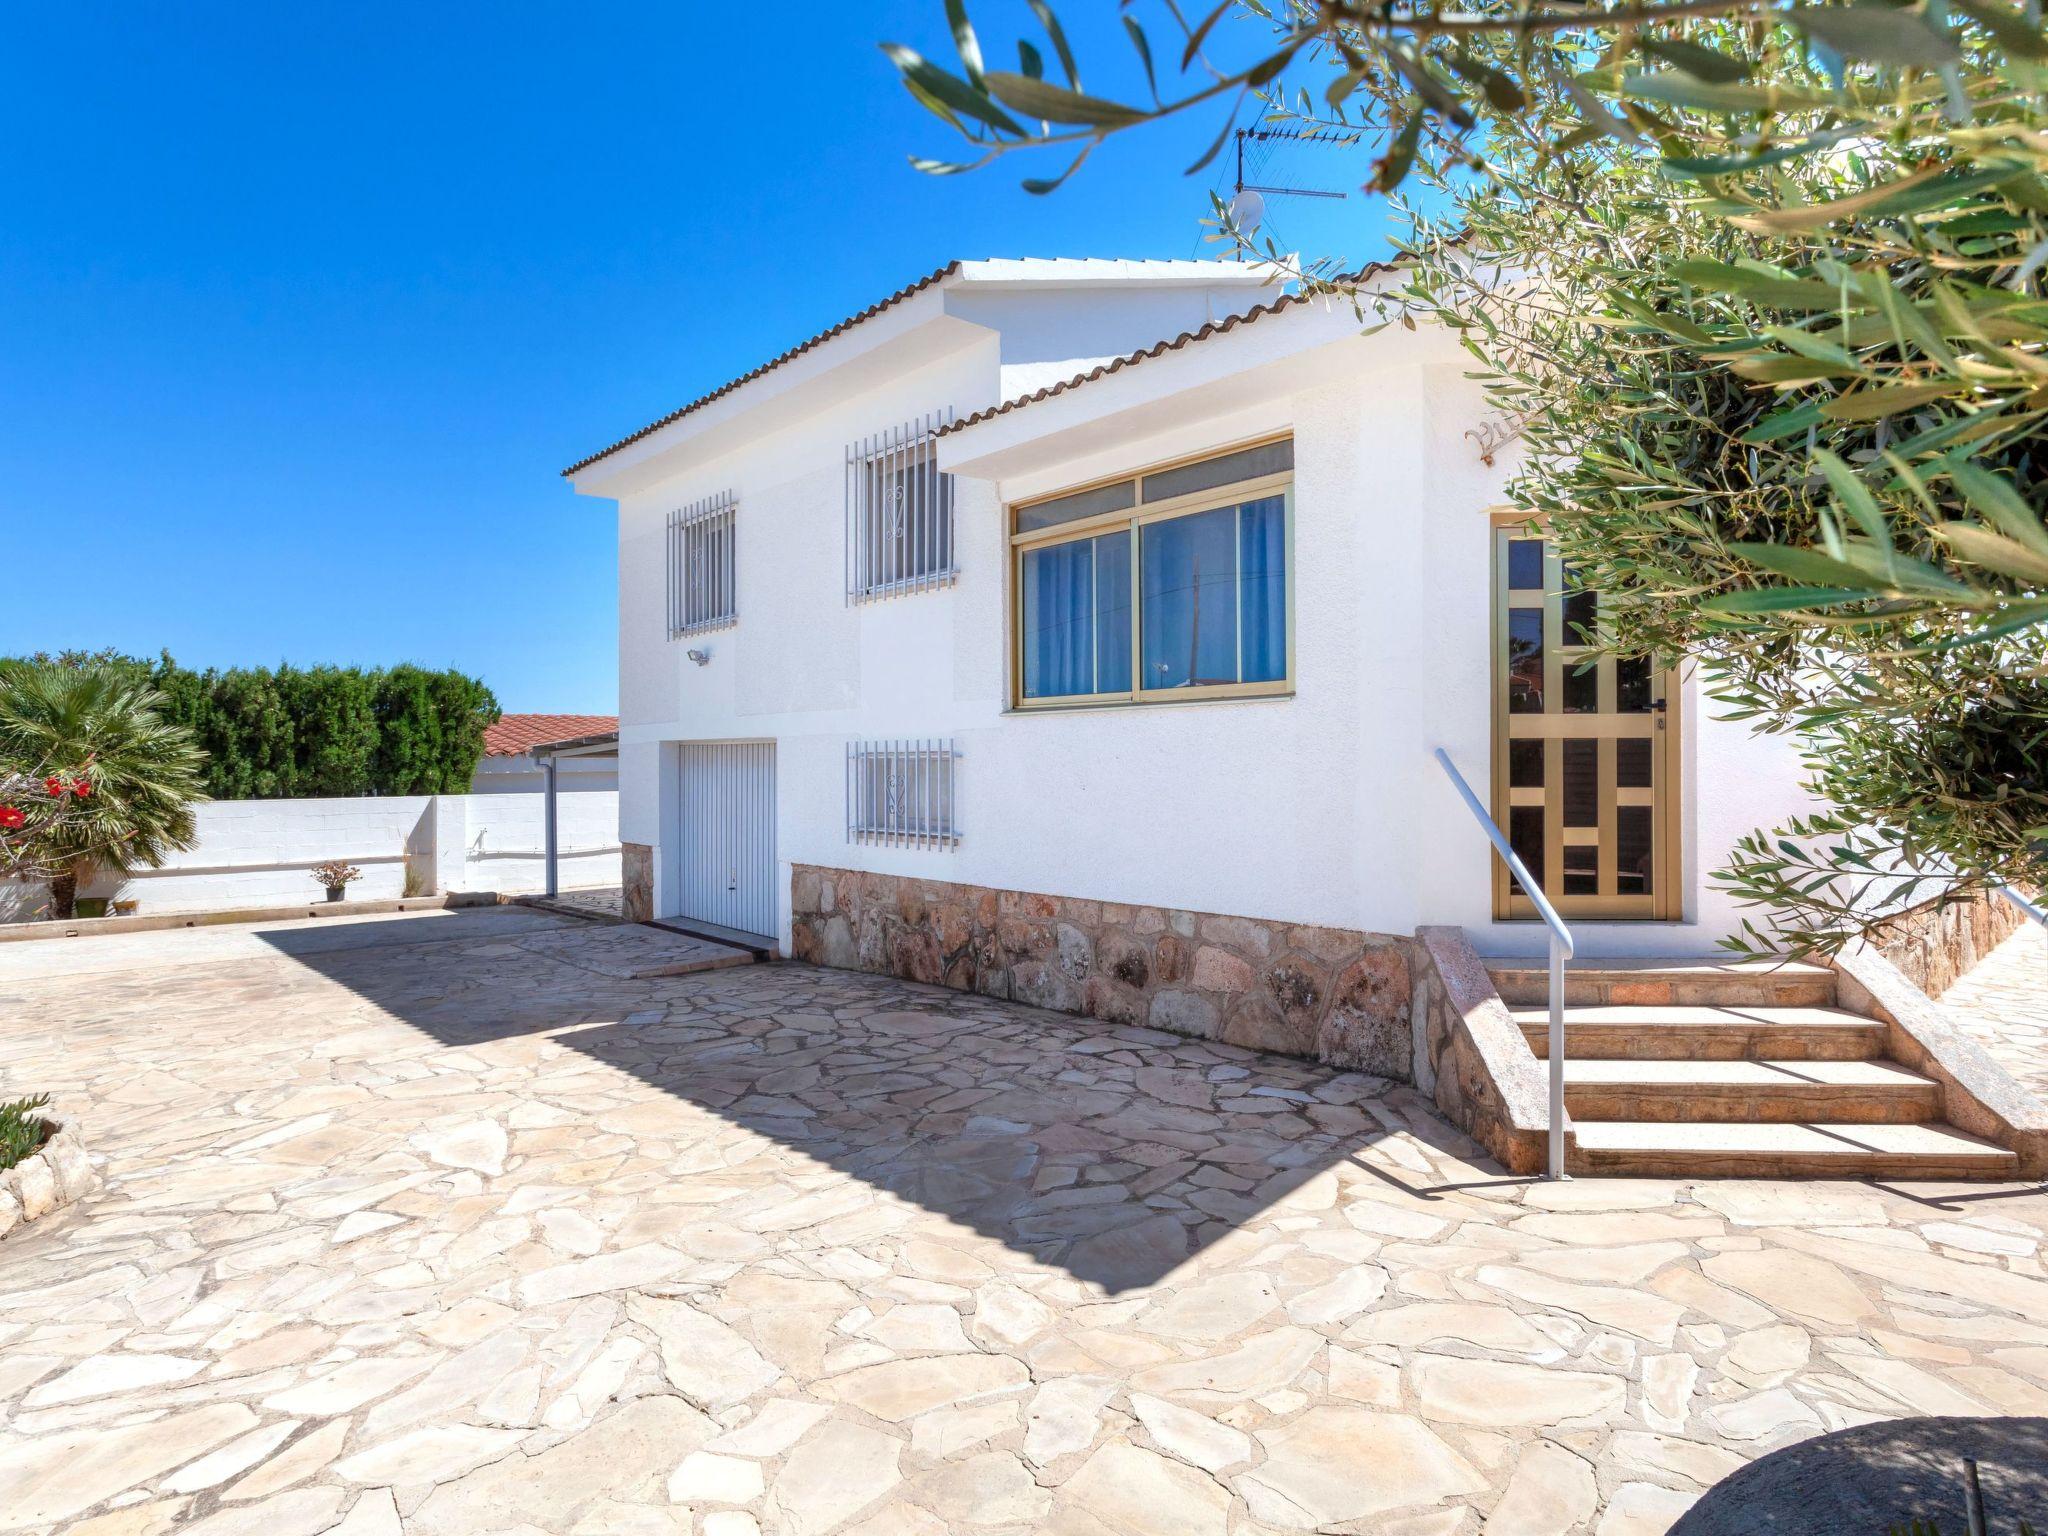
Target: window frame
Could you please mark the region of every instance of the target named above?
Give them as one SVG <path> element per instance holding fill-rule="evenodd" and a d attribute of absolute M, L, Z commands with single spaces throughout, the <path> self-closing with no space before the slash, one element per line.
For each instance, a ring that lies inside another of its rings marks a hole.
<path fill-rule="evenodd" d="M 923 414 L 845 444 L 845 602 L 853 606 L 954 586 L 960 575 L 957 476 L 938 467 L 938 437 L 956 417 L 951 407 Z M 887 564 L 893 568 L 892 541 L 881 529 L 882 492 L 891 476 L 900 477 L 921 509 L 905 517 L 923 521 L 924 536 L 910 545 L 909 565 L 943 554 L 944 562 L 881 579 L 878 571 Z"/>
<path fill-rule="evenodd" d="M 739 622 L 737 541 L 739 500 L 736 492 L 723 490 L 671 511 L 667 519 L 668 608 L 670 641 L 735 626 Z M 693 593 L 692 557 L 701 561 L 701 580 L 693 584 L 708 599 L 721 590 L 725 599 L 721 610 L 693 620 L 689 616 Z M 713 545 L 712 528 L 721 524 L 724 540 L 717 571 L 712 571 Z"/>
<path fill-rule="evenodd" d="M 963 841 L 958 764 L 961 755 L 956 739 L 849 739 L 846 750 L 847 844 L 926 850 L 953 850 Z M 904 804 L 892 814 L 889 803 L 892 777 L 905 776 L 915 804 Z M 879 805 L 880 815 L 867 814 Z"/>
<path fill-rule="evenodd" d="M 1016 532 L 1019 510 L 1105 485 L 1134 480 L 1142 497 L 1143 477 L 1292 439 L 1290 431 L 1234 443 L 1116 473 L 1005 505 L 1009 550 L 1009 712 L 1025 713 L 1087 708 L 1150 707 L 1189 703 L 1292 696 L 1296 688 L 1294 469 L 1283 471 L 1134 506 L 1025 533 Z M 1281 679 L 1148 690 L 1138 684 L 1143 652 L 1143 527 L 1278 495 L 1283 502 L 1285 668 Z M 1128 690 L 1036 698 L 1024 696 L 1023 589 L 1024 556 L 1031 551 L 1124 530 L 1131 534 L 1131 653 L 1134 685 Z"/>

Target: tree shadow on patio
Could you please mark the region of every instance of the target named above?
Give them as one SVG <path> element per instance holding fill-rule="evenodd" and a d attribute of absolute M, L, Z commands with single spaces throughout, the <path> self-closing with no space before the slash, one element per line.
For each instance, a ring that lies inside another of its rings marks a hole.
<path fill-rule="evenodd" d="M 789 963 L 636 981 L 586 968 L 554 933 L 346 950 L 279 942 L 297 960 L 441 1042 L 487 1052 L 493 1043 L 542 1036 L 669 1095 L 678 1105 L 635 1108 L 632 1134 L 676 1152 L 673 1178 L 734 1185 L 713 1208 L 718 1221 L 752 1233 L 819 1229 L 820 1244 L 840 1242 L 882 1191 L 1116 1294 L 1148 1285 L 1391 1133 L 1414 1133 L 1459 1156 L 1478 1156 L 1412 1092 L 1360 1074 L 1138 1028 L 1122 1028 L 922 985 Z M 829 1165 L 859 1183 L 820 1187 L 786 1152 Z M 558 1102 L 604 1125 L 608 1116 L 566 1095 Z M 786 1153 L 750 1144 L 731 1127 L 766 1138 Z M 1301 1197 L 1318 1207 L 1334 1200 L 1334 1188 Z M 1429 1179 L 1409 1148 L 1408 1175 Z M 764 1153 L 777 1163 L 747 1180 Z"/>
<path fill-rule="evenodd" d="M 1760 1458 L 1717 1484 L 1672 1527 L 1671 1536 L 1846 1536 L 1911 1531 L 1917 1521 L 1947 1536 L 1961 1536 L 1968 1530 L 1963 1459 L 1978 1461 L 1987 1536 L 2021 1536 L 2022 1529 L 2048 1530 L 2048 1420 L 2025 1417 L 1919 1417 L 1862 1425 L 1810 1439 Z"/>

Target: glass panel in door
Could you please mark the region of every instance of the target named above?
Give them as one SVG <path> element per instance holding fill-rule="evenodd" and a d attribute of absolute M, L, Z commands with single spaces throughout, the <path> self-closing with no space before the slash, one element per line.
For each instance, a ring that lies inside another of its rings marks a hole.
<path fill-rule="evenodd" d="M 1494 734 L 1493 791 L 1496 818 L 1516 852 L 1557 909 L 1567 917 L 1667 919 L 1680 915 L 1671 810 L 1675 807 L 1675 677 L 1643 660 L 1597 656 L 1587 644 L 1599 622 L 1599 595 L 1578 586 L 1553 547 L 1522 524 L 1495 530 Z M 1535 909 L 1503 863 L 1496 859 L 1494 910 L 1499 918 L 1534 919 Z"/>

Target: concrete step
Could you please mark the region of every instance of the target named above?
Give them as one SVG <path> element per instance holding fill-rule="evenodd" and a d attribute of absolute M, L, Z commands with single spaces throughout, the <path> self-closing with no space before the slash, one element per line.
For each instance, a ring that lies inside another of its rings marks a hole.
<path fill-rule="evenodd" d="M 1825 1006 L 1667 1006 L 1575 1005 L 1565 1008 L 1566 1059 L 1753 1061 L 1866 1060 L 1882 1057 L 1886 1031 L 1879 1021 Z M 1538 1006 L 1516 1006 L 1510 1010 L 1538 1058 L 1547 1057 L 1548 1009 Z"/>
<path fill-rule="evenodd" d="M 1924 1123 L 1940 1119 L 1941 1091 L 1938 1083 L 1891 1061 L 1845 1060 L 1651 1060 L 1647 1059 L 1568 1059 L 1565 1064 L 1566 1106 L 1574 1120 L 1638 1122 L 1719 1122 Z"/>
<path fill-rule="evenodd" d="M 1570 961 L 1565 971 L 1567 1004 L 1728 1005 L 1828 1006 L 1836 1001 L 1834 972 L 1828 967 L 1801 963 L 1656 958 Z M 1485 962 L 1501 998 L 1512 1006 L 1547 1003 L 1548 995 L 1547 960 L 1490 960 Z"/>
<path fill-rule="evenodd" d="M 1571 1172 L 1586 1174 L 1626 1174 L 1662 1177 L 1880 1177 L 1936 1181 L 2011 1178 L 2019 1163 L 2014 1153 L 1944 1124 L 1734 1124 L 1714 1122 L 1655 1123 L 1581 1120 L 1574 1125 L 1576 1147 L 1567 1163 Z"/>

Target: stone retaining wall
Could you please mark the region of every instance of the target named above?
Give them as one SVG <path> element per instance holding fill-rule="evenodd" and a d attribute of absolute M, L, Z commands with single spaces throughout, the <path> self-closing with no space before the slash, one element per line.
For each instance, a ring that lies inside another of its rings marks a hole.
<path fill-rule="evenodd" d="M 1868 942 L 1928 996 L 1936 999 L 1985 957 L 2024 920 L 2017 907 L 2000 897 L 1981 892 L 1944 906 L 1937 902 L 1924 903 L 1886 921 L 1871 933 Z"/>
<path fill-rule="evenodd" d="M 0 1173 L 0 1238 L 26 1223 L 39 1220 L 79 1199 L 91 1188 L 94 1177 L 75 1118 L 44 1115 L 50 1131 L 38 1152 Z"/>
<path fill-rule="evenodd" d="M 1424 965 L 1414 939 L 1270 920 L 1006 890 L 797 864 L 793 872 L 792 958 L 946 986 L 1069 1013 L 1317 1060 L 1408 1081 L 1415 1054 L 1414 995 Z"/>
<path fill-rule="evenodd" d="M 2036 1181 L 2048 1173 L 2048 1108 L 1971 1037 L 1950 1011 L 1926 996 L 1920 982 L 1903 971 L 1877 943 L 1855 942 L 1834 958 L 1839 1005 L 1887 1024 L 1886 1055 L 1941 1085 L 1941 1117 L 1962 1130 L 2011 1149 L 2019 1157 L 2018 1177 Z"/>
<path fill-rule="evenodd" d="M 1418 972 L 1417 1006 L 1424 1021 L 1424 1050 L 1416 1056 L 1416 1087 L 1431 1097 L 1449 1120 L 1480 1143 L 1512 1174 L 1542 1173 L 1547 1163 L 1549 1105 L 1546 1073 L 1497 991 L 1484 963 L 1459 928 L 1426 925 L 1417 932 L 1428 963 Z"/>

